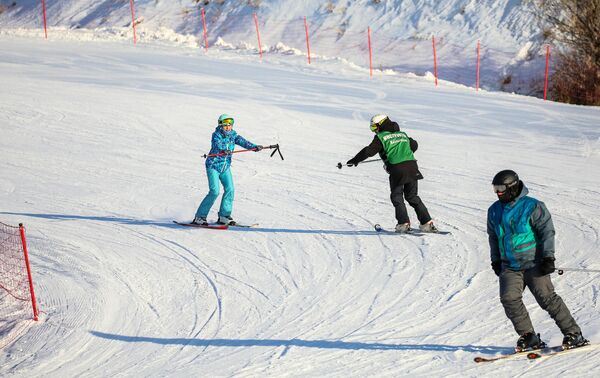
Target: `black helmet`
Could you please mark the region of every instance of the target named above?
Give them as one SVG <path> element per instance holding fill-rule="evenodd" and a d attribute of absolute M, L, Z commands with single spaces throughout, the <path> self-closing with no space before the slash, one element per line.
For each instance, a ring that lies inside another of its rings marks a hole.
<path fill-rule="evenodd" d="M 492 180 L 492 184 L 495 192 L 498 196 L 499 200 L 506 203 L 510 202 L 517 198 L 520 193 L 521 193 L 522 185 L 517 173 L 511 170 L 504 170 L 497 173 Z"/>

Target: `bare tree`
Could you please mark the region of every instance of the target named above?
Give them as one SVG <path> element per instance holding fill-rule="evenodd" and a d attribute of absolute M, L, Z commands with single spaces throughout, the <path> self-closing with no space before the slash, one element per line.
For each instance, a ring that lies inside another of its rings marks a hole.
<path fill-rule="evenodd" d="M 600 0 L 535 0 L 534 3 L 540 11 L 539 15 L 545 35 L 563 44 L 566 49 L 558 51 L 558 58 L 552 78 L 552 97 L 559 101 L 595 105 L 600 105 Z"/>

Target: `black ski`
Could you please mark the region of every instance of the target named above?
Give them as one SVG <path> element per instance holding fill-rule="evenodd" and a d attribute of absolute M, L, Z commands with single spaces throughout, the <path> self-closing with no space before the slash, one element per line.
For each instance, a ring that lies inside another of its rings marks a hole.
<path fill-rule="evenodd" d="M 256 227 L 260 224 L 256 223 L 252 224 L 240 224 L 236 223 L 236 224 L 229 225 L 229 227 L 233 227 L 233 228 L 237 227 L 242 228 L 251 228 Z"/>
<path fill-rule="evenodd" d="M 378 224 L 374 224 L 374 230 L 380 233 L 392 234 L 401 235 L 407 235 L 422 236 L 428 234 L 433 234 L 444 235 L 451 234 L 451 233 L 447 231 L 429 232 L 424 232 L 418 229 L 412 229 L 414 228 L 409 229 L 409 231 L 402 233 L 397 232 L 392 230 L 386 229 L 382 227 Z"/>
<path fill-rule="evenodd" d="M 520 352 L 515 352 L 507 354 L 498 355 L 494 357 L 484 357 L 478 356 L 474 358 L 474 362 L 479 363 L 488 362 L 492 362 L 504 359 L 508 359 L 521 356 L 524 356 L 531 352 L 527 351 L 524 351 Z"/>

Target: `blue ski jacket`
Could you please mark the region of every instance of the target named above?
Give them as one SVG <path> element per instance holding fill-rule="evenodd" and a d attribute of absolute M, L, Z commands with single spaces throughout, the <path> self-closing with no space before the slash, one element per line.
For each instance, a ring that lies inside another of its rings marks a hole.
<path fill-rule="evenodd" d="M 550 214 L 543 202 L 528 196 L 528 190 L 524 184 L 521 193 L 515 200 L 509 203 L 504 203 L 497 201 L 488 209 L 487 228 L 492 263 L 501 261 L 503 268 L 518 271 L 534 268 L 544 257 L 554 257 L 555 249 L 554 237 L 555 231 Z"/>
<path fill-rule="evenodd" d="M 242 136 L 238 135 L 236 131 L 232 130 L 228 133 L 225 132 L 222 127 L 218 126 L 212 134 L 210 154 L 223 154 L 218 156 L 208 156 L 205 163 L 206 169 L 211 168 L 221 172 L 223 172 L 230 168 L 232 159 L 231 154 L 234 150 L 236 144 L 247 149 L 253 149 L 258 146 L 246 140 Z"/>

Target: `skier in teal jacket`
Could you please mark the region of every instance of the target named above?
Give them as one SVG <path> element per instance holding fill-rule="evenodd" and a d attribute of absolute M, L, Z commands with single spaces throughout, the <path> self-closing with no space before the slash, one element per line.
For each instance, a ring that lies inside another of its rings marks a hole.
<path fill-rule="evenodd" d="M 492 184 L 498 199 L 488 210 L 487 227 L 492 268 L 500 281 L 500 299 L 507 316 L 511 321 L 519 337 L 515 351 L 522 351 L 541 348 L 545 345 L 535 331 L 522 299 L 522 294 L 526 286 L 530 290 L 539 305 L 548 312 L 564 335 L 562 346 L 567 349 L 584 345 L 588 342 L 582 335 L 581 330 L 563 301 L 554 290 L 550 276 L 555 270 L 555 245 L 554 241 L 555 231 L 550 213 L 543 202 L 528 196 L 528 190 L 515 172 L 511 170 L 500 171 L 494 178 Z"/>
<path fill-rule="evenodd" d="M 218 125 L 212 135 L 211 144 L 211 148 L 205 163 L 209 187 L 209 191 L 202 201 L 197 210 L 192 224 L 208 225 L 207 217 L 210 210 L 219 195 L 220 183 L 223 185 L 224 191 L 218 214 L 218 224 L 236 225 L 231 216 L 234 196 L 234 186 L 230 168 L 232 159 L 232 154 L 236 144 L 244 148 L 257 151 L 263 150 L 262 146 L 251 143 L 236 133 L 233 129 L 234 121 L 233 117 L 223 113 L 218 120 Z"/>

